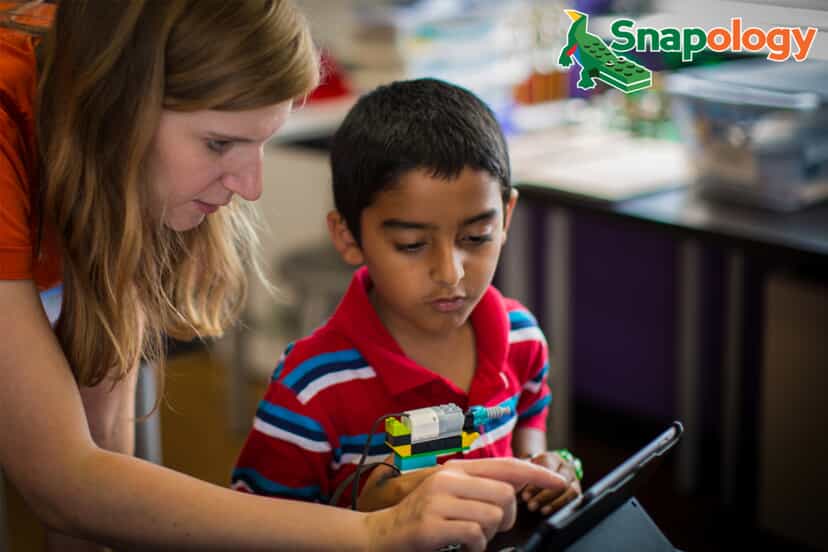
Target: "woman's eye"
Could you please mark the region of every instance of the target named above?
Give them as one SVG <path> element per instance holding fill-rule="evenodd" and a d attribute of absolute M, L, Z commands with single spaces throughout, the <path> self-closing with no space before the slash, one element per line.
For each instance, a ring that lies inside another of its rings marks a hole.
<path fill-rule="evenodd" d="M 209 150 L 216 153 L 223 153 L 229 149 L 232 143 L 231 141 L 227 140 L 208 139 L 206 143 Z"/>
<path fill-rule="evenodd" d="M 406 253 L 412 253 L 416 252 L 420 250 L 425 246 L 425 242 L 415 242 L 411 243 L 398 243 L 394 244 L 395 250 Z"/>

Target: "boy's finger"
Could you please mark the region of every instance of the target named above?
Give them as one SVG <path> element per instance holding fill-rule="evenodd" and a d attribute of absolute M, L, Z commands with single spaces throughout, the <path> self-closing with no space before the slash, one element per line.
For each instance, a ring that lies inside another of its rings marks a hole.
<path fill-rule="evenodd" d="M 523 501 L 527 502 L 541 490 L 541 489 L 533 485 L 528 485 L 521 490 L 520 495 Z"/>
<path fill-rule="evenodd" d="M 565 478 L 568 483 L 572 483 L 577 481 L 577 476 L 575 471 L 573 467 L 567 462 L 562 462 L 556 472 Z"/>
<path fill-rule="evenodd" d="M 580 494 L 574 487 L 569 487 L 565 492 L 547 504 L 543 505 L 541 508 L 541 513 L 545 515 L 549 514 L 561 508 Z"/>
<path fill-rule="evenodd" d="M 548 490 L 542 490 L 531 498 L 528 504 L 529 511 L 534 511 L 540 509 L 553 502 L 561 496 L 565 494 L 567 490 L 563 490 L 559 492 Z"/>

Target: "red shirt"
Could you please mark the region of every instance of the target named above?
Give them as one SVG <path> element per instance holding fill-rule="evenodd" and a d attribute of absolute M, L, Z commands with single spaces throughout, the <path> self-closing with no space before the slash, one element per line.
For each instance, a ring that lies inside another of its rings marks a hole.
<path fill-rule="evenodd" d="M 367 297 L 371 284 L 367 269 L 357 270 L 347 292 L 331 319 L 313 334 L 289 346 L 279 362 L 232 475 L 233 487 L 247 492 L 280 497 L 327 502 L 341 482 L 356 468 L 374 420 L 386 414 L 453 402 L 465 411 L 472 406 L 511 405 L 513 414 L 489 424 L 462 458 L 512 457 L 511 436 L 515 427 L 545 428 L 550 393 L 546 381 L 548 370 L 546 341 L 533 316 L 518 302 L 503 297 L 495 288 L 490 286 L 470 316 L 476 337 L 477 365 L 468 393 L 458 388 L 454 383 L 407 358 L 380 320 Z M 390 454 L 385 443 L 382 423 L 372 439 L 366 463 L 384 460 Z M 350 503 L 350 488 L 343 494 L 340 504 Z M 438 458 L 440 462 L 462 456 L 458 453 Z"/>
<path fill-rule="evenodd" d="M 38 186 L 38 158 L 35 129 L 34 101 L 37 81 L 35 51 L 37 39 L 24 33 L 7 29 L 0 29 L 0 280 L 32 279 L 42 291 L 53 286 L 61 280 L 61 261 L 54 233 L 44 226 L 38 256 L 34 256 L 39 226 L 35 197 Z M 52 6 L 42 12 L 50 16 Z M 20 21 L 32 24 L 38 21 Z"/>

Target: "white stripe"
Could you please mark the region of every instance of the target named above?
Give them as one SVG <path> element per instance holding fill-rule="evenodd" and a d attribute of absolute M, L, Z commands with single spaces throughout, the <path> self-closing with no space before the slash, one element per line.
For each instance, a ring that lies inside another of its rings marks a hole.
<path fill-rule="evenodd" d="M 319 392 L 331 386 L 357 379 L 370 379 L 376 376 L 374 369 L 370 366 L 360 368 L 333 372 L 317 379 L 313 381 L 297 395 L 297 399 L 304 405 L 313 398 Z"/>
<path fill-rule="evenodd" d="M 535 326 L 524 328 L 517 330 L 509 331 L 509 343 L 514 343 L 533 340 L 543 342 L 545 345 L 546 340 L 541 330 Z"/>
<path fill-rule="evenodd" d="M 529 380 L 524 384 L 523 388 L 531 393 L 537 393 L 541 388 L 543 382 L 536 382 Z"/>
<path fill-rule="evenodd" d="M 253 490 L 243 481 L 242 480 L 238 480 L 231 485 L 231 488 L 235 490 L 243 490 L 253 494 L 255 494 Z"/>
<path fill-rule="evenodd" d="M 468 452 L 487 446 L 494 443 L 502 438 L 510 436 L 517 422 L 517 416 L 512 416 L 509 422 L 491 431 L 482 434 L 470 447 Z"/>
<path fill-rule="evenodd" d="M 316 452 L 327 452 L 331 450 L 330 444 L 325 441 L 316 441 L 294 434 L 272 425 L 257 417 L 256 417 L 253 424 L 253 428 L 258 431 L 274 438 L 289 442 L 309 451 Z"/>
<path fill-rule="evenodd" d="M 360 453 L 348 453 L 342 455 L 340 461 L 331 463 L 332 469 L 336 470 L 347 464 L 358 464 L 362 454 Z M 372 455 L 366 456 L 365 464 L 385 461 L 388 457 L 390 453 L 388 454 Z"/>

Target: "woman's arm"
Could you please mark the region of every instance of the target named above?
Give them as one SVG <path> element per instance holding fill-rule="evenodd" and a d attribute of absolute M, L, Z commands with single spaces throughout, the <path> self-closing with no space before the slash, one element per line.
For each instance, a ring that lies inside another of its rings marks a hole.
<path fill-rule="evenodd" d="M 135 442 L 135 398 L 138 370 L 137 366 L 125 379 L 119 382 L 105 381 L 94 387 L 80 387 L 80 394 L 91 435 L 96 445 L 103 449 L 124 454 L 133 455 Z M 88 541 L 75 538 L 47 529 L 46 542 L 46 551 L 63 552 L 103 552 L 108 549 Z"/>
<path fill-rule="evenodd" d="M 0 462 L 5 473 L 45 524 L 60 532 L 125 548 L 159 549 L 242 550 L 304 549 L 359 550 L 429 550 L 451 542 L 467 543 L 472 550 L 480 550 L 495 530 L 505 528 L 514 521 L 514 488 L 528 482 L 548 486 L 556 483 L 552 473 L 508 460 L 471 463 L 437 472 L 397 507 L 368 515 L 341 509 L 254 496 L 216 486 L 129 456 L 99 449 L 89 431 L 82 398 L 66 360 L 42 310 L 33 282 L 0 281 Z"/>

